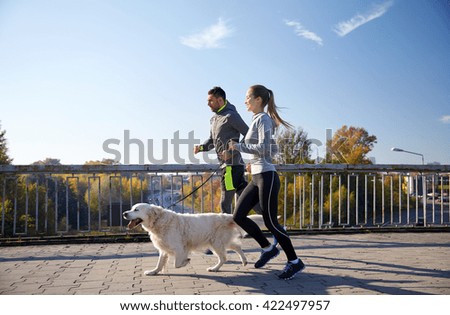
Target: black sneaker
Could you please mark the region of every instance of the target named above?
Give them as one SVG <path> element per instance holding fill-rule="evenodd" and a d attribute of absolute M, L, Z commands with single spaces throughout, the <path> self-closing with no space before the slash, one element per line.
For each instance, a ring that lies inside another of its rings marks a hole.
<path fill-rule="evenodd" d="M 270 251 L 265 251 L 263 250 L 259 259 L 255 264 L 255 268 L 260 268 L 264 266 L 267 262 L 273 258 L 274 258 L 279 255 L 279 251 L 277 247 L 275 246 L 274 245 Z"/>
<path fill-rule="evenodd" d="M 293 263 L 288 262 L 285 266 L 282 273 L 278 275 L 279 278 L 285 280 L 289 280 L 293 278 L 298 272 L 300 272 L 305 269 L 305 266 L 303 262 L 299 259 L 299 262 L 295 264 Z"/>

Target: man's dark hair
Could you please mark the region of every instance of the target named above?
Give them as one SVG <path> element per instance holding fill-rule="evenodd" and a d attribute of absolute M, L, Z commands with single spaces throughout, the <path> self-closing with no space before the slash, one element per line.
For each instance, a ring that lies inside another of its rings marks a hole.
<path fill-rule="evenodd" d="M 210 90 L 208 91 L 208 95 L 214 95 L 216 97 L 220 97 L 224 99 L 222 100 L 226 100 L 226 94 L 224 90 L 220 87 L 216 86 L 217 87 L 214 87 Z"/>

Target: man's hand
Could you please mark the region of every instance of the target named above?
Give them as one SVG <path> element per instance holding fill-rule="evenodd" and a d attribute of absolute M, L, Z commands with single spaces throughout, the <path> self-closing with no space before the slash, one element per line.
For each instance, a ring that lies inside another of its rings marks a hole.
<path fill-rule="evenodd" d="M 196 153 L 200 152 L 200 145 L 196 145 L 195 147 L 194 145 L 194 154 L 198 154 Z"/>
<path fill-rule="evenodd" d="M 224 161 L 225 161 L 229 160 L 232 156 L 232 153 L 228 151 L 223 151 L 223 152 L 219 154 L 221 159 Z"/>
<path fill-rule="evenodd" d="M 236 150 L 236 146 L 238 143 L 238 142 L 231 140 L 228 143 L 228 149 L 232 151 Z"/>

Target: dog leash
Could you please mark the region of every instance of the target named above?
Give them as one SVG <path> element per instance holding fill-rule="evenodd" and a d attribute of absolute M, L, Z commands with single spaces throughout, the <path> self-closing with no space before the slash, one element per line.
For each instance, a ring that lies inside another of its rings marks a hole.
<path fill-rule="evenodd" d="M 174 206 L 186 199 L 192 195 L 207 183 L 214 175 L 224 164 L 224 163 L 220 164 L 219 165 L 216 169 L 212 171 L 211 175 L 197 187 L 193 190 L 187 195 L 168 206 L 169 209 Z"/>

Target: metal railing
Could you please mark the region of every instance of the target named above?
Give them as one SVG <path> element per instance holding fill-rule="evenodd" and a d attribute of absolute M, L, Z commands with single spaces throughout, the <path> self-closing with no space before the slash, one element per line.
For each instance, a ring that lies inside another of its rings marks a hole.
<path fill-rule="evenodd" d="M 167 207 L 191 192 L 217 169 L 217 165 L 208 164 L 197 165 L 0 165 L 1 237 L 63 235 L 94 233 L 118 233 L 127 231 L 121 213 L 127 210 L 136 202 L 148 202 Z M 413 227 L 450 227 L 449 185 L 450 177 L 450 165 L 355 165 L 333 164 L 307 165 L 277 165 L 281 180 L 279 202 L 279 212 L 281 223 L 291 230 L 354 229 L 392 227 L 398 228 Z M 219 212 L 221 176 L 216 173 L 204 186 L 189 197 L 171 209 L 175 211 L 185 213 Z"/>

